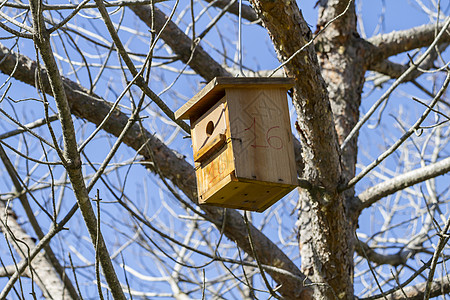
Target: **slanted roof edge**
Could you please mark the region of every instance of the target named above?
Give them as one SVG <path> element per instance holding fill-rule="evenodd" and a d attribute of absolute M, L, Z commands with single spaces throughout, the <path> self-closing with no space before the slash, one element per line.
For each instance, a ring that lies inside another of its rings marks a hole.
<path fill-rule="evenodd" d="M 208 109 L 216 103 L 223 97 L 225 89 L 234 87 L 239 88 L 268 88 L 283 87 L 287 89 L 291 88 L 294 84 L 294 78 L 276 77 L 267 78 L 263 77 L 217 77 L 212 80 L 201 90 L 175 112 L 175 119 L 188 119 L 192 114 L 196 114 L 200 110 Z"/>

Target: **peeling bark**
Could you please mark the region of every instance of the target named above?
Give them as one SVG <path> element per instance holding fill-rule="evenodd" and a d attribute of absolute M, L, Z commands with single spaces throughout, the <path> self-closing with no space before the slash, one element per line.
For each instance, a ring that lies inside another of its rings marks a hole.
<path fill-rule="evenodd" d="M 315 45 L 309 43 L 313 35 L 294 1 L 251 0 L 255 10 L 244 5 L 244 18 L 251 20 L 262 20 L 271 37 L 280 61 L 285 63 L 284 70 L 287 75 L 295 78 L 293 102 L 298 118 L 296 127 L 301 138 L 301 146 L 295 141 L 297 163 L 303 180 L 311 184 L 311 189 L 301 189 L 297 226 L 299 230 L 300 251 L 302 263 L 301 270 L 269 239 L 254 227 L 250 227 L 257 254 L 262 264 L 279 268 L 281 272 L 271 269 L 266 271 L 281 287 L 278 291 L 285 299 L 353 299 L 353 257 L 355 250 L 361 254 L 364 248 L 368 259 L 378 263 L 403 264 L 407 258 L 401 253 L 390 255 L 380 255 L 363 243 L 362 248 L 355 247 L 354 234 L 360 212 L 382 198 L 406 187 L 449 171 L 447 158 L 440 162 L 399 176 L 368 189 L 355 198 L 353 189 L 340 191 L 342 184 L 354 177 L 357 155 L 357 134 L 341 152 L 339 146 L 358 121 L 361 96 L 366 70 L 375 70 L 396 78 L 405 71 L 405 67 L 387 60 L 389 56 L 429 45 L 434 40 L 435 24 L 427 25 L 374 37 L 366 41 L 358 37 L 354 2 L 334 0 L 318 1 L 319 9 L 318 30 L 327 27 L 315 41 Z M 173 182 L 192 202 L 196 203 L 195 177 L 192 166 L 153 135 L 133 125 L 123 141 L 154 164 L 147 167 Z M 189 65 L 195 72 L 207 80 L 217 76 L 231 76 L 229 72 L 200 46 L 193 41 L 174 23 L 170 21 L 161 36 L 184 63 Z M 111 107 L 109 103 L 70 80 L 62 78 L 71 114 L 99 125 Z M 246 226 L 241 215 L 234 210 L 203 206 L 206 218 L 219 228 L 224 227 L 224 234 L 248 254 L 253 255 L 248 239 Z M 23 56 L 16 56 L 4 48 L 0 48 L 1 72 L 9 74 L 14 70 L 15 62 L 19 62 L 12 76 L 34 86 L 36 66 L 34 62 Z M 129 117 L 117 109 L 102 129 L 118 137 L 129 121 Z M 150 27 L 151 21 L 150 6 L 130 6 L 136 15 Z M 423 298 L 424 285 L 419 285 L 405 288 L 406 295 L 414 299 Z M 432 286 L 432 295 L 439 295 L 449 290 L 447 278 Z M 160 30 L 168 17 L 157 8 L 154 12 L 156 31 Z M 44 92 L 53 94 L 46 74 L 43 70 Z M 391 299 L 406 299 L 402 291 L 392 291 Z M 219 0 L 212 4 L 220 7 L 229 4 L 229 0 Z M 442 44 L 450 42 L 448 33 L 438 42 Z M 412 72 L 408 80 L 417 77 L 420 72 Z M 429 57 L 429 66 L 433 67 L 434 57 Z M 236 9 L 236 2 L 231 9 Z"/>

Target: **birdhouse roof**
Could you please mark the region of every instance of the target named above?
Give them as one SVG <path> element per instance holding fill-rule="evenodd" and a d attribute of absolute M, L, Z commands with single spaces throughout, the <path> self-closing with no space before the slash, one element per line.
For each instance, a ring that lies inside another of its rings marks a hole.
<path fill-rule="evenodd" d="M 199 115 L 205 112 L 222 98 L 225 94 L 225 89 L 234 88 L 277 88 L 282 87 L 288 89 L 294 85 L 294 79 L 290 78 L 274 77 L 267 78 L 261 77 L 251 78 L 253 77 L 217 77 L 212 80 L 201 90 L 198 93 L 175 112 L 175 119 L 187 119 L 194 115 Z"/>

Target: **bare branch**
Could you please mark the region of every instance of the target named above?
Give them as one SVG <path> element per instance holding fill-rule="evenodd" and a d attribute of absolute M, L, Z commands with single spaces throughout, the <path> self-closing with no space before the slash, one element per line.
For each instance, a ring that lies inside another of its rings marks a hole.
<path fill-rule="evenodd" d="M 391 154 L 408 138 L 417 130 L 428 115 L 432 110 L 433 106 L 435 105 L 446 90 L 450 82 L 450 73 L 448 73 L 446 79 L 441 88 L 434 98 L 431 102 L 429 106 L 422 115 L 410 129 L 387 150 L 383 153 L 374 161 L 357 175 L 349 181 L 345 188 L 348 188 L 354 185 L 360 180 L 369 172 L 379 164 L 387 157 Z"/>
<path fill-rule="evenodd" d="M 340 168 L 337 141 L 327 90 L 321 74 L 314 47 L 310 45 L 300 54 L 291 59 L 284 67 L 288 76 L 295 78 L 294 93 L 294 105 L 297 112 L 298 122 L 303 149 L 303 155 L 305 162 L 305 176 L 314 183 L 322 185 L 331 191 L 336 184 L 340 175 Z M 303 18 L 296 4 L 292 2 L 284 3 L 285 2 L 262 1 L 251 1 L 257 11 L 263 18 L 264 25 L 271 36 L 281 62 L 289 60 L 291 56 L 308 43 L 312 36 L 309 26 Z M 325 183 L 323 173 L 330 181 Z M 318 157 L 322 159 L 313 159 Z"/>
<path fill-rule="evenodd" d="M 309 285 L 314 291 L 314 298 L 332 299 L 337 295 L 342 298 L 349 299 L 353 296 L 353 287 L 348 282 L 348 274 L 353 273 L 352 244 L 338 255 L 329 255 L 325 253 L 335 253 L 334 246 L 344 240 L 349 240 L 350 224 L 344 216 L 343 196 L 336 191 L 342 176 L 342 166 L 336 131 L 328 91 L 316 53 L 311 41 L 312 33 L 295 1 L 251 0 L 252 5 L 263 21 L 264 26 L 268 31 L 279 59 L 283 64 L 287 76 L 294 78 L 293 104 L 297 114 L 296 128 L 300 136 L 305 166 L 303 176 L 314 188 L 300 193 L 300 206 L 298 223 L 302 258 L 302 269 L 313 283 Z M 333 22 L 338 20 L 345 24 L 352 18 L 352 1 L 327 1 L 330 11 L 324 24 L 331 22 L 330 32 L 340 34 L 340 31 L 331 30 Z M 326 270 L 325 265 L 333 265 L 332 269 Z"/>
<path fill-rule="evenodd" d="M 19 127 L 18 129 L 14 130 L 1 134 L 0 135 L 0 140 L 8 138 L 22 133 L 28 131 L 24 128 L 26 128 L 30 130 L 41 126 L 46 124 L 46 122 L 45 118 L 34 121 L 35 122 L 30 123 L 22 126 L 25 127 L 23 128 Z M 51 122 L 58 120 L 58 116 L 54 115 L 50 117 L 49 117 L 48 121 Z"/>
<path fill-rule="evenodd" d="M 43 239 L 44 234 L 32 210 L 26 195 L 24 191 L 23 183 L 13 165 L 9 159 L 2 146 L 0 144 L 0 158 L 5 166 L 6 169 L 16 190 L 19 195 L 18 197 L 27 215 L 28 219 L 32 226 L 35 233 L 39 239 Z M 55 254 L 50 246 L 46 246 L 45 249 L 45 259 L 54 267 L 54 271 L 47 269 L 50 274 L 56 271 L 58 274 L 60 279 L 63 283 L 69 294 L 72 299 L 78 299 L 78 295 L 72 283 L 66 274 L 64 268 L 59 262 Z"/>
<path fill-rule="evenodd" d="M 155 8 L 154 14 L 155 28 L 152 30 L 159 32 L 167 21 L 167 25 L 161 33 L 161 37 L 172 49 L 180 58 L 185 63 L 189 63 L 189 65 L 193 70 L 207 81 L 211 81 L 214 77 L 225 76 L 232 76 L 224 67 L 219 64 L 198 44 L 194 49 L 192 48 L 193 42 L 171 19 L 170 21 L 165 14 L 157 8 Z M 147 6 L 138 7 L 133 6 L 129 8 L 151 29 L 151 7 L 147 5 Z"/>
<path fill-rule="evenodd" d="M 446 26 L 444 21 L 437 26 L 434 24 L 429 24 L 416 27 L 401 31 L 396 31 L 386 34 L 376 36 L 369 39 L 368 42 L 376 46 L 370 50 L 366 55 L 370 66 L 378 63 L 391 56 L 418 48 L 426 47 L 432 43 L 436 36 L 436 28 L 438 33 Z M 447 31 L 439 41 L 439 44 L 448 43 L 450 42 L 450 33 L 447 28 Z"/>
<path fill-rule="evenodd" d="M 420 300 L 424 299 L 424 293 L 426 285 L 425 282 L 413 286 L 405 287 L 401 290 L 398 290 L 386 296 L 388 300 Z M 434 279 L 431 284 L 430 291 L 430 297 L 432 298 L 447 294 L 450 292 L 450 276 L 442 276 L 444 277 Z M 380 299 L 383 297 L 379 297 Z M 364 300 L 364 298 L 360 299 Z"/>
<path fill-rule="evenodd" d="M 371 187 L 359 194 L 352 206 L 354 210 L 359 212 L 364 209 L 369 207 L 382 198 L 413 185 L 424 181 L 450 172 L 450 158 L 446 158 L 440 161 L 418 169 L 413 170 L 395 177 L 389 180 L 387 180 L 375 186 Z"/>
<path fill-rule="evenodd" d="M 156 3 L 168 1 L 168 0 L 120 0 L 116 1 L 110 1 L 104 4 L 107 7 L 115 7 L 132 6 L 147 5 L 152 3 L 152 2 Z M 71 10 L 75 9 L 80 5 L 76 4 L 42 4 L 42 10 Z M 30 7 L 29 5 L 20 3 L 12 2 L 6 2 L 3 6 L 8 7 L 22 9 L 29 9 Z M 84 9 L 93 8 L 97 8 L 97 4 L 88 4 L 83 6 Z"/>
<path fill-rule="evenodd" d="M 450 218 L 448 218 L 444 227 L 439 233 L 439 240 L 435 250 L 432 258 L 425 289 L 423 300 L 427 300 L 431 297 L 432 287 L 434 280 L 434 275 L 436 271 L 436 268 L 442 255 L 441 255 L 448 242 L 450 237 L 449 234 L 450 222 Z"/>
<path fill-rule="evenodd" d="M 363 257 L 372 262 L 378 265 L 388 264 L 394 266 L 400 265 L 406 263 L 407 257 L 400 252 L 393 254 L 378 254 L 375 250 L 365 243 L 361 241 L 358 241 L 359 245 L 355 247 L 356 252 L 359 256 Z"/>
<path fill-rule="evenodd" d="M 252 7 L 246 5 L 242 5 L 242 18 L 243 18 L 251 22 L 254 22 L 260 24 L 260 20 L 255 12 L 252 8 Z M 209 3 L 212 3 L 213 6 L 218 7 L 223 9 L 224 8 L 232 1 L 230 0 L 217 0 L 219 1 L 211 0 L 204 0 Z M 235 2 L 227 11 L 237 16 L 239 15 L 239 4 Z"/>
<path fill-rule="evenodd" d="M 434 51 L 434 47 L 436 46 L 438 41 L 442 39 L 442 37 L 447 34 L 445 31 L 449 28 L 450 22 L 450 16 L 439 33 L 425 52 L 421 55 L 419 59 L 415 62 L 394 82 L 389 88 L 376 102 L 354 127 L 342 143 L 341 145 L 341 149 L 344 149 L 348 143 L 359 131 L 359 130 L 375 111 L 392 93 L 404 80 L 406 78 L 425 60 L 427 56 Z"/>
<path fill-rule="evenodd" d="M 190 132 L 189 126 L 182 120 L 176 120 L 173 112 L 159 96 L 154 93 L 149 87 L 147 83 L 144 79 L 143 74 L 145 68 L 143 68 L 138 72 L 130 57 L 127 52 L 122 43 L 110 18 L 105 6 L 104 6 L 102 1 L 96 0 L 97 5 L 104 22 L 118 50 L 128 69 L 131 73 L 134 78 L 136 85 L 140 87 L 143 92 L 156 103 L 161 110 L 173 121 L 177 124 L 186 132 Z M 152 53 L 153 48 L 156 44 L 156 40 L 151 46 L 151 49 L 149 49 L 149 53 Z M 160 30 L 164 30 L 167 22 L 171 19 L 169 17 Z"/>
<path fill-rule="evenodd" d="M 67 99 L 63 82 L 59 73 L 50 43 L 50 37 L 49 33 L 45 27 L 41 4 L 41 0 L 35 0 L 30 2 L 30 8 L 33 19 L 34 41 L 46 68 L 53 97 L 57 105 L 59 119 L 61 124 L 64 143 L 63 155 L 60 157 L 63 161 L 73 187 L 74 193 L 91 237 L 93 245 L 97 245 L 96 250 L 99 254 L 101 265 L 112 294 L 115 299 L 126 299 L 124 295 L 110 258 L 107 248 L 102 236 L 97 234 L 97 220 L 91 204 L 87 189 L 83 178 L 81 160 L 79 155 L 73 122 L 69 105 Z"/>
<path fill-rule="evenodd" d="M 187 298 L 238 298 L 329 299 L 351 300 L 364 295 L 370 299 L 390 297 L 408 298 L 409 288 L 428 278 L 430 295 L 434 295 L 434 276 L 448 276 L 449 256 L 447 222 L 448 187 L 450 134 L 446 85 L 450 82 L 448 54 L 450 20 L 441 1 L 414 0 L 434 24 L 366 39 L 364 31 L 364 20 L 380 8 L 379 23 L 373 32 L 386 32 L 387 25 L 400 29 L 407 14 L 392 14 L 386 4 L 352 0 L 317 0 L 311 4 L 295 1 L 251 0 L 195 0 L 164 2 L 157 0 L 82 1 L 78 3 L 46 4 L 41 0 L 25 2 L 7 1 L 0 3 L 4 44 L 30 56 L 36 51 L 37 62 L 0 46 L 0 72 L 6 73 L 0 105 L 0 155 L 9 167 L 0 169 L 0 177 L 6 178 L 0 186 L 0 202 L 14 206 L 21 229 L 35 228 L 37 239 L 21 250 L 12 230 L 14 213 L 6 211 L 10 224 L 3 224 L 7 249 L 0 246 L 5 287 L 1 289 L 0 299 L 17 296 L 22 298 L 39 287 L 44 290 L 52 283 L 40 281 L 40 259 L 46 260 L 57 286 L 65 290 L 53 259 L 65 266 L 68 251 L 77 257 L 70 264 L 78 291 L 68 298 L 97 293 L 117 297 Z M 174 124 L 172 108 L 187 100 L 198 84 L 218 76 L 274 76 L 294 77 L 296 86 L 288 92 L 295 108 L 289 118 L 299 117 L 294 127 L 301 140 L 293 139 L 300 187 L 276 205 L 246 221 L 240 211 L 199 204 L 190 141 L 181 135 L 189 129 L 186 123 Z M 103 198 L 95 213 L 88 195 L 95 186 Z M 123 255 L 117 281 L 107 277 L 116 272 L 107 266 Z M 356 197 L 354 185 L 363 176 L 368 188 Z M 314 24 L 308 24 L 312 6 L 318 14 L 315 35 L 310 30 Z M 160 292 L 147 292 L 144 286 L 155 283 Z M 394 145 L 377 159 L 376 149 L 385 149 Z M 395 15 L 399 22 L 384 22 Z M 45 120 L 24 125 L 45 115 Z M 46 250 L 54 251 L 54 258 L 46 256 Z M 59 117 L 50 118 L 57 106 Z M 355 231 L 366 243 L 358 242 Z M 22 272 L 31 279 L 20 279 Z M 429 297 L 423 288 L 420 296 Z M 426 262 L 438 245 L 433 258 Z M 424 91 L 429 101 L 422 100 Z M 110 256 L 106 248 L 115 250 Z"/>
<path fill-rule="evenodd" d="M 61 221 L 60 224 L 57 224 L 51 228 L 47 234 L 39 242 L 34 248 L 30 247 L 29 249 L 28 255 L 16 266 L 16 270 L 14 274 L 10 277 L 8 282 L 5 286 L 0 294 L 0 298 L 6 298 L 9 292 L 13 287 L 14 284 L 28 266 L 30 266 L 32 261 L 39 255 L 41 250 L 48 245 L 53 237 L 59 232 L 63 229 L 64 224 L 68 222 L 73 214 L 73 213 L 66 218 Z M 52 285 L 49 286 L 52 287 Z"/>
<path fill-rule="evenodd" d="M 7 265 L 9 266 L 1 267 L 0 268 L 0 277 L 9 277 L 13 275 L 16 270 L 16 266 L 14 265 Z M 28 274 L 25 272 L 22 276 L 28 277 Z"/>
<path fill-rule="evenodd" d="M 55 271 L 53 267 L 43 253 L 36 253 L 37 257 L 33 260 L 32 267 L 33 277 L 46 298 L 71 299 L 78 299 L 77 293 L 73 296 L 64 283 Z M 29 254 L 31 249 L 35 248 L 35 244 L 33 238 L 25 232 L 18 222 L 13 212 L 9 209 L 7 209 L 4 202 L 0 200 L 0 231 L 6 235 L 22 259 L 26 262 Z M 21 266 L 15 265 L 13 266 L 9 266 L 7 276 L 12 277 Z M 24 276 L 31 277 L 30 271 L 27 271 Z M 0 272 L 5 272 L 5 270 L 0 266 Z M 27 267 L 27 262 L 23 265 Z"/>
<path fill-rule="evenodd" d="M 404 65 L 397 63 L 392 62 L 387 59 L 380 62 L 369 66 L 369 70 L 375 71 L 381 74 L 387 75 L 391 78 L 397 78 L 401 76 L 409 67 L 409 65 Z M 408 75 L 408 76 L 404 78 L 403 82 L 411 81 L 423 74 L 422 70 L 428 70 L 434 67 L 434 64 L 437 57 L 437 51 L 434 51 L 418 66 L 420 70 L 415 70 Z M 443 51 L 447 48 L 449 44 L 442 44 L 438 46 L 439 51 Z M 375 83 L 377 87 L 380 83 Z"/>

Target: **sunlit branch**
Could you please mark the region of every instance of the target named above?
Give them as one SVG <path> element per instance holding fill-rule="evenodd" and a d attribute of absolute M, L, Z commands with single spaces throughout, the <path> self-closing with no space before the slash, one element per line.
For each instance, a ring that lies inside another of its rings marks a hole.
<path fill-rule="evenodd" d="M 48 30 L 49 32 L 50 33 L 51 33 L 57 30 L 62 27 L 67 23 L 74 17 L 78 14 L 78 12 L 91 0 L 85 0 L 82 2 L 75 8 L 73 10 L 66 18 L 59 23 Z"/>
<path fill-rule="evenodd" d="M 12 181 L 17 193 L 19 194 L 18 198 L 20 199 L 21 203 L 34 230 L 39 239 L 43 238 L 44 234 L 34 213 L 30 205 L 26 195 L 23 191 L 27 189 L 23 183 L 14 167 L 3 148 L 0 145 L 0 157 Z M 55 270 L 57 271 L 60 278 L 64 283 L 65 287 L 68 291 L 73 299 L 77 299 L 78 296 L 72 283 L 67 276 L 63 267 L 59 262 L 56 256 L 51 247 L 47 246 L 45 249 L 45 255 L 52 265 Z M 42 211 L 46 212 L 46 210 L 41 206 Z"/>
<path fill-rule="evenodd" d="M 18 155 L 26 159 L 27 160 L 40 164 L 45 165 L 62 165 L 62 162 L 50 162 L 36 159 L 29 156 L 21 152 L 10 145 L 0 140 L 0 144 L 6 147 Z"/>
<path fill-rule="evenodd" d="M 45 125 L 47 121 L 43 118 L 30 123 L 25 125 L 19 126 L 19 128 L 2 134 L 0 134 L 0 140 L 15 136 L 28 131 L 29 130 Z M 59 118 L 55 115 L 49 117 L 48 121 L 51 122 L 55 121 Z M 21 127 L 23 126 L 24 128 Z"/>
<path fill-rule="evenodd" d="M 0 28 L 1 28 L 10 33 L 18 37 L 26 38 L 28 39 L 32 39 L 32 32 L 33 32 L 32 28 L 26 25 L 19 22 L 0 11 L 0 16 L 16 26 L 25 30 L 29 32 L 30 33 L 26 33 L 15 30 L 9 27 L 2 22 L 0 22 Z"/>
<path fill-rule="evenodd" d="M 15 247 L 17 252 L 23 259 L 23 261 L 7 269 L 12 272 L 7 276 L 11 278 L 0 294 L 0 299 L 6 299 L 10 287 L 11 279 L 16 277 L 18 273 L 17 270 L 24 271 L 27 266 L 31 270 L 25 272 L 25 276 L 34 279 L 47 297 L 64 295 L 69 299 L 78 299 L 77 293 L 72 294 L 69 287 L 65 286 L 65 282 L 53 271 L 53 267 L 48 260 L 44 257 L 44 253 L 39 253 L 39 251 L 32 253 L 32 249 L 36 246 L 31 236 L 27 234 L 19 224 L 17 218 L 6 206 L 4 202 L 0 202 L 0 230 L 6 235 L 10 237 L 13 241 L 12 243 Z M 28 259 L 38 254 L 38 257 L 31 266 Z M 5 270 L 0 266 L 0 272 Z M 33 275 L 29 273 L 33 271 Z"/>
<path fill-rule="evenodd" d="M 442 256 L 442 252 L 446 246 L 450 238 L 449 234 L 450 222 L 450 218 L 448 218 L 444 227 L 439 233 L 439 240 L 437 244 L 432 258 L 427 281 L 425 287 L 423 299 L 428 300 L 430 297 L 433 289 L 434 275 L 436 271 L 436 268 L 439 262 L 439 260 Z M 448 287 L 450 290 L 450 283 Z"/>
<path fill-rule="evenodd" d="M 410 286 L 404 287 L 386 295 L 386 300 L 420 300 L 424 299 L 426 283 L 425 282 Z M 432 298 L 447 294 L 450 292 L 450 281 L 449 276 L 444 276 L 439 278 L 435 278 L 431 284 L 430 288 L 430 292 L 429 296 Z M 382 294 L 376 297 L 359 298 L 362 300 L 368 300 L 383 299 Z"/>
<path fill-rule="evenodd" d="M 190 132 L 190 128 L 184 121 L 175 119 L 174 112 L 167 106 L 165 102 L 161 99 L 150 89 L 142 76 L 142 72 L 144 71 L 144 67 L 139 73 L 132 61 L 122 43 L 115 29 L 107 11 L 102 1 L 96 0 L 97 5 L 104 22 L 118 50 L 128 69 L 131 73 L 134 78 L 135 76 L 136 83 L 146 95 L 154 101 L 158 106 L 168 117 L 182 128 L 185 132 Z M 154 43 L 149 51 L 151 52 L 156 43 Z M 162 28 L 163 31 L 166 26 L 166 23 Z M 171 20 L 169 18 L 167 21 Z M 160 34 L 158 32 L 158 37 Z"/>
<path fill-rule="evenodd" d="M 424 299 L 425 291 L 424 293 L 426 283 L 421 283 L 416 285 L 403 288 L 403 291 L 397 291 L 388 297 L 389 300 L 394 299 L 403 300 L 420 300 Z M 442 277 L 433 279 L 433 281 L 430 286 L 428 297 L 432 298 L 447 294 L 450 292 L 450 276 L 444 276 Z"/>
<path fill-rule="evenodd" d="M 361 210 L 369 207 L 382 198 L 413 185 L 424 181 L 450 172 L 450 158 L 446 158 L 440 161 L 418 169 L 413 170 L 395 177 L 389 180 L 382 182 L 375 186 L 369 188 L 358 195 L 356 200 L 353 205 L 353 209 L 356 211 L 361 211 Z"/>
<path fill-rule="evenodd" d="M 447 276 L 449 264 L 448 232 L 440 230 L 445 223 L 450 189 L 444 177 L 450 175 L 447 91 L 437 95 L 449 66 L 448 29 L 443 29 L 448 17 L 441 0 L 427 6 L 416 0 L 433 24 L 366 39 L 363 27 L 372 9 L 382 9 L 375 33 L 409 25 L 383 21 L 391 15 L 384 4 L 352 0 L 319 0 L 309 4 L 298 1 L 248 0 L 160 0 L 88 1 L 49 4 L 44 0 L 17 1 L 0 1 L 4 46 L 0 45 L 0 72 L 5 73 L 0 107 L 0 143 L 11 160 L 9 168 L 0 168 L 0 175 L 5 179 L 0 192 L 0 215 L 6 212 L 11 226 L 0 224 L 8 235 L 1 242 L 0 276 L 5 276 L 0 298 L 25 298 L 28 294 L 55 299 L 99 296 L 145 298 L 259 298 L 280 296 L 286 299 L 354 299 L 363 295 L 386 299 L 427 298 L 424 285 L 417 284 L 428 277 L 431 297 L 447 290 L 445 279 L 437 288 L 432 277 Z M 296 78 L 295 88 L 289 90 L 290 120 L 298 118 L 293 139 L 298 175 L 298 189 L 272 207 L 246 221 L 240 211 L 199 204 L 195 172 L 190 141 L 181 130 L 189 130 L 184 122 L 179 126 L 154 104 L 155 99 L 173 110 L 190 97 L 205 82 L 217 76 L 272 76 L 268 69 L 279 65 L 276 75 Z M 54 250 L 57 261 L 73 271 L 68 275 L 77 289 L 71 296 L 43 250 Z M 86 208 L 78 209 L 79 202 L 93 202 L 89 195 L 91 187 L 98 188 L 103 198 L 86 228 Z M 17 248 L 24 239 L 12 237 L 13 225 L 28 230 L 36 226 L 43 228 L 25 249 Z M 111 272 L 99 265 L 109 259 L 116 264 L 117 284 L 104 281 Z M 370 170 L 365 167 L 392 144 L 400 146 L 382 154 L 389 157 Z M 346 185 L 359 168 L 365 184 L 355 187 Z M 407 135 L 424 110 L 430 115 L 416 129 L 417 137 Z M 367 107 L 375 112 L 359 125 L 368 127 L 354 128 Z M 433 262 L 424 263 L 442 238 Z M 311 9 L 318 13 L 316 25 L 309 22 Z M 345 149 L 338 149 L 346 137 L 351 140 Z M 67 263 L 67 253 L 77 255 L 74 262 Z M 62 118 L 50 115 L 57 105 Z M 102 250 L 102 235 L 111 255 Z M 17 53 L 36 54 L 35 61 Z M 56 284 L 43 282 L 55 275 Z M 430 54 L 418 65 L 423 52 Z M 46 119 L 23 125 L 45 115 Z M 31 202 L 23 210 L 19 202 Z M 354 238 L 355 230 L 365 243 Z M 148 291 L 147 286 L 156 287 L 157 291 Z M 75 126 L 67 129 L 70 118 Z M 416 296 L 410 288 L 420 289 Z M 357 16 L 355 5 L 362 7 Z M 409 20 L 418 25 L 421 19 Z M 2 207 L 10 204 L 14 211 Z M 403 11 L 394 17 L 405 17 Z"/>
<path fill-rule="evenodd" d="M 55 145 L 49 142 L 42 137 L 35 133 L 29 128 L 23 125 L 19 122 L 16 120 L 5 111 L 2 109 L 0 109 L 0 113 L 4 115 L 11 121 L 15 124 L 25 132 L 26 132 L 38 139 L 45 144 L 53 148 L 55 148 Z M 7 135 L 9 136 L 7 132 L 5 135 Z M 49 119 L 50 119 L 50 117 L 46 118 Z M 44 124 L 46 123 L 48 122 L 44 122 Z"/>
<path fill-rule="evenodd" d="M 231 0 L 227 5 L 223 7 L 222 11 L 212 20 L 211 21 L 202 32 L 202 33 L 195 38 L 200 40 L 203 39 L 210 30 L 214 28 L 219 20 L 224 16 L 226 12 L 230 10 L 233 5 L 237 3 L 237 0 Z"/>
<path fill-rule="evenodd" d="M 43 248 L 45 248 L 54 236 L 63 229 L 63 224 L 67 223 L 73 214 L 71 214 L 66 218 L 62 220 L 59 224 L 52 226 L 48 233 L 39 242 L 34 248 L 30 248 L 29 255 L 18 264 L 14 273 L 9 279 L 8 283 L 4 287 L 0 294 L 0 298 L 6 298 L 9 292 L 13 287 L 15 283 L 28 266 L 30 265 L 32 260 L 38 255 Z"/>
<path fill-rule="evenodd" d="M 444 22 L 438 24 L 440 25 L 432 24 L 424 25 L 400 31 L 396 31 L 389 33 L 376 36 L 367 40 L 376 47 L 371 50 L 366 54 L 367 58 L 370 65 L 378 63 L 391 56 L 418 48 L 427 47 L 432 44 L 436 37 L 436 28 L 438 32 L 448 27 L 448 20 L 450 17 Z M 450 33 L 446 32 L 439 41 L 440 44 L 450 42 Z"/>
<path fill-rule="evenodd" d="M 427 261 L 429 262 L 423 263 L 423 264 L 418 270 L 407 279 L 399 285 L 387 291 L 386 291 L 382 294 L 377 294 L 369 297 L 361 298 L 359 299 L 362 300 L 372 300 L 379 299 L 391 296 L 392 295 L 400 295 L 404 297 L 403 292 L 406 286 L 410 283 L 416 278 L 420 275 L 428 268 L 429 268 L 431 260 Z M 391 300 L 398 299 L 407 299 L 409 298 L 397 298 L 393 297 L 395 298 L 391 298 Z"/>
<path fill-rule="evenodd" d="M 295 2 L 276 2 L 259 0 L 250 2 L 263 18 L 264 25 L 271 36 L 275 47 L 282 62 L 287 76 L 295 78 L 293 103 L 298 115 L 297 131 L 301 137 L 303 156 L 305 163 L 305 171 L 309 176 L 308 180 L 315 180 L 331 190 L 337 182 L 333 180 L 324 183 L 322 174 L 328 174 L 327 178 L 339 177 L 340 170 L 337 148 L 337 139 L 333 122 L 330 116 L 332 114 L 325 85 L 317 60 L 317 56 L 311 42 L 312 34 L 308 25 L 302 16 Z M 332 21 L 342 16 L 341 11 Z M 349 6 L 351 1 L 345 1 L 345 6 Z M 320 156 L 320 160 L 312 159 Z M 292 30 L 286 31 L 286 26 Z M 303 49 L 300 56 L 299 49 Z M 319 131 L 322 134 L 314 134 Z"/>
<path fill-rule="evenodd" d="M 105 7 L 117 7 L 132 6 L 147 5 L 153 2 L 157 3 L 161 2 L 170 1 L 168 0 L 135 0 L 125 1 L 122 0 L 118 1 L 109 1 L 105 3 Z M 77 8 L 80 4 L 42 4 L 42 10 L 73 10 Z M 13 2 L 9 2 L 9 1 L 4 4 L 5 7 L 8 7 L 27 10 L 30 9 L 30 5 Z M 97 4 L 87 4 L 82 7 L 85 9 L 93 8 L 97 8 Z"/>
<path fill-rule="evenodd" d="M 224 67 L 219 64 L 199 45 L 195 48 L 195 52 L 192 55 L 192 47 L 193 43 L 192 39 L 188 36 L 172 21 L 161 11 L 155 7 L 154 15 L 155 25 L 155 30 L 160 31 L 167 22 L 166 28 L 161 33 L 161 37 L 173 51 L 177 54 L 181 61 L 185 63 L 189 62 L 189 66 L 198 74 L 208 81 L 212 80 L 214 77 L 225 76 L 232 76 Z M 151 27 L 151 11 L 150 6 L 145 6 L 141 7 L 129 7 L 147 26 Z"/>
<path fill-rule="evenodd" d="M 388 76 L 390 78 L 397 78 L 401 76 L 409 67 L 409 65 L 404 65 L 390 61 L 387 59 L 378 63 L 370 65 L 369 69 Z M 435 61 L 438 55 L 436 51 L 433 51 L 423 62 L 419 67 L 418 70 L 415 70 L 406 77 L 403 82 L 412 81 L 418 77 L 423 74 L 422 69 L 428 70 L 435 67 Z M 442 44 L 437 48 L 441 51 L 445 50 L 449 44 Z M 386 79 L 381 81 L 374 81 L 374 86 L 378 86 L 386 81 Z"/>
<path fill-rule="evenodd" d="M 16 270 L 16 266 L 12 265 L 7 265 L 9 266 L 1 267 L 0 268 L 0 277 L 8 277 L 12 275 L 13 275 Z M 21 276 L 28 277 L 28 274 L 26 272 Z"/>
<path fill-rule="evenodd" d="M 406 263 L 408 257 L 399 252 L 392 254 L 381 254 L 376 252 L 375 250 L 365 243 L 361 241 L 358 241 L 358 244 L 355 249 L 357 254 L 362 257 L 378 265 L 388 264 L 393 266 L 397 266 Z"/>

